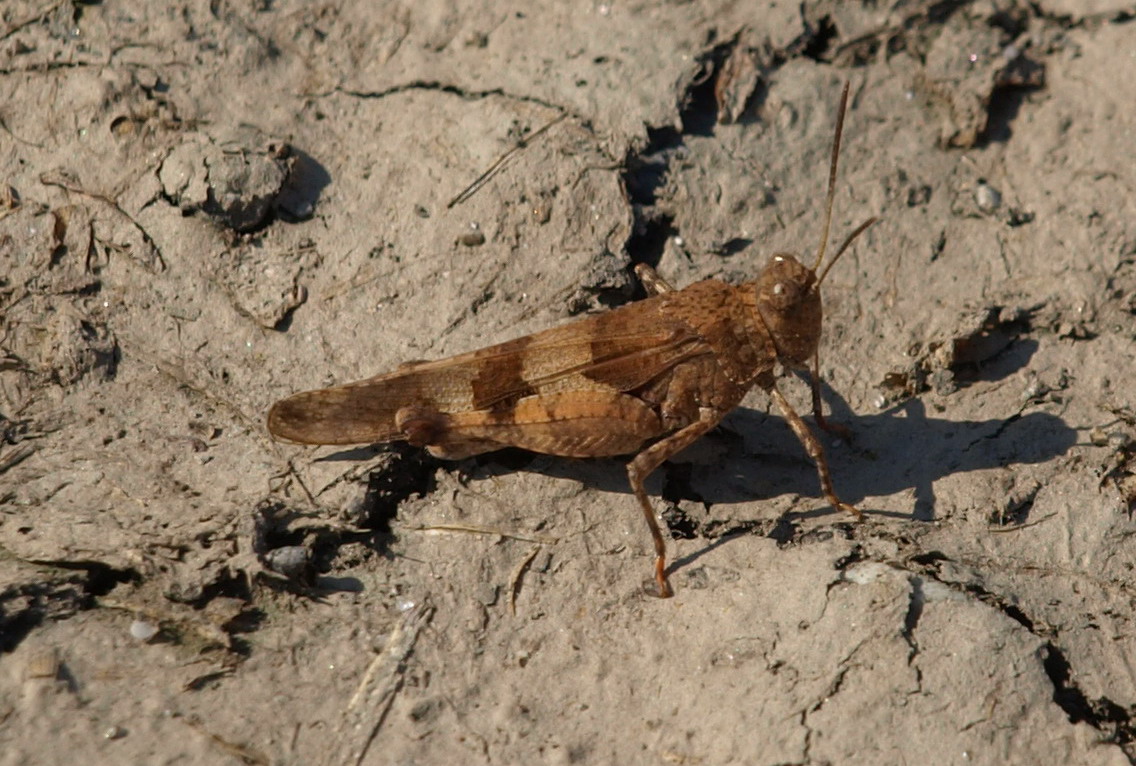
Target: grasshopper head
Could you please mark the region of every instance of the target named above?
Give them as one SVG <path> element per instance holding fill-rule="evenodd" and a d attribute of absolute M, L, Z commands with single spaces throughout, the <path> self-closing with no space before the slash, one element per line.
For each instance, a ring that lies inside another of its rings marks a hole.
<path fill-rule="evenodd" d="M 762 322 L 769 333 L 781 362 L 793 367 L 806 367 L 816 350 L 820 339 L 822 320 L 822 307 L 818 280 L 815 271 L 801 264 L 793 255 L 776 253 L 765 267 L 756 282 L 756 306 Z"/>
<path fill-rule="evenodd" d="M 831 222 L 842 130 L 850 86 L 846 81 L 842 92 L 837 117 L 831 157 L 825 210 L 819 246 L 813 268 L 808 268 L 790 254 L 775 254 L 756 281 L 756 307 L 762 323 L 768 331 L 780 361 L 791 367 L 808 367 L 811 357 L 816 367 L 820 363 L 815 356 L 821 334 L 822 310 L 820 287 L 830 269 L 858 236 L 876 221 L 874 217 L 867 220 L 850 234 L 831 259 L 824 263 Z"/>

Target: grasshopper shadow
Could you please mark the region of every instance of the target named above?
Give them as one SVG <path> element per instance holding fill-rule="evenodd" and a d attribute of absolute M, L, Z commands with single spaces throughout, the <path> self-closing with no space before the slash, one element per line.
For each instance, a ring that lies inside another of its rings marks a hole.
<path fill-rule="evenodd" d="M 851 446 L 822 435 L 838 496 L 856 505 L 869 496 L 885 496 L 912 489 L 916 500 L 911 513 L 863 508 L 866 513 L 931 521 L 935 519 L 934 481 L 954 474 L 1015 465 L 1041 463 L 1064 454 L 1076 443 L 1077 432 L 1055 415 L 1039 412 L 1011 415 L 1004 419 L 964 421 L 928 417 L 923 402 L 913 399 L 877 414 L 851 417 L 841 402 L 833 419 L 849 427 L 855 437 Z M 782 417 L 740 407 L 730 414 L 719 428 L 657 470 L 646 483 L 651 496 L 699 501 L 709 505 L 749 502 L 791 494 L 817 498 L 820 504 L 814 515 L 837 514 L 824 501 L 815 468 Z M 577 481 L 604 492 L 631 494 L 623 459 L 574 460 L 511 451 L 484 455 L 478 475 L 523 470 Z"/>
<path fill-rule="evenodd" d="M 825 440 L 836 487 L 842 498 L 856 505 L 867 496 L 883 496 L 913 489 L 915 500 L 910 517 L 918 522 L 936 519 L 934 482 L 950 475 L 1015 465 L 1042 463 L 1065 454 L 1077 441 L 1077 432 L 1054 414 L 1039 412 L 1015 414 L 1003 419 L 971 421 L 928 417 L 923 402 L 913 399 L 878 414 L 851 418 L 836 418 L 853 429 L 854 445 L 834 444 L 830 438 Z M 774 443 L 784 445 L 782 455 L 794 457 L 805 469 L 796 471 L 792 489 L 783 481 L 777 482 L 781 489 L 822 498 L 815 472 L 783 422 L 774 426 L 760 422 L 771 420 L 769 416 L 751 411 L 743 414 L 737 427 L 764 427 L 772 443 L 772 432 L 782 434 Z M 732 496 L 724 502 L 738 502 Z"/>

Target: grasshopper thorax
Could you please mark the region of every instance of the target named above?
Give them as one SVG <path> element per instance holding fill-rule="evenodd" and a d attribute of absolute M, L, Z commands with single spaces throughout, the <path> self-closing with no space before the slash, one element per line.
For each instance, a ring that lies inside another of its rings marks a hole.
<path fill-rule="evenodd" d="M 754 284 L 756 291 L 756 306 L 760 321 L 767 331 L 780 361 L 791 367 L 807 367 L 818 346 L 822 323 L 822 306 L 816 273 L 789 254 L 778 254 L 773 256 Z"/>

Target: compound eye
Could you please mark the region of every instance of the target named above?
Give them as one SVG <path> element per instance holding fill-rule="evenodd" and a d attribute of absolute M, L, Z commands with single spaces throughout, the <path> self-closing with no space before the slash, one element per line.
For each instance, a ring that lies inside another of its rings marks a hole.
<path fill-rule="evenodd" d="M 786 280 L 781 280 L 774 283 L 770 289 L 769 301 L 777 310 L 784 310 L 790 308 L 800 300 L 800 289 L 799 285 L 792 281 Z"/>

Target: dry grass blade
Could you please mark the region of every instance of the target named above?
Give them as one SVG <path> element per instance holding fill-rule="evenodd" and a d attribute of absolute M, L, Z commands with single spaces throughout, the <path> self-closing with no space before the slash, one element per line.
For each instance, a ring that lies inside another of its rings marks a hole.
<path fill-rule="evenodd" d="M 559 543 L 559 538 L 515 533 L 496 528 L 470 525 L 448 524 L 440 524 L 438 525 L 428 525 L 407 528 L 406 531 L 423 532 L 448 532 L 490 536 L 548 545 Z"/>
<path fill-rule="evenodd" d="M 345 710 L 339 726 L 339 745 L 329 756 L 327 764 L 358 764 L 362 762 L 392 703 L 403 682 L 404 666 L 422 629 L 428 624 L 434 613 L 434 608 L 427 600 L 407 610 L 392 632 L 383 651 L 371 663 Z"/>

